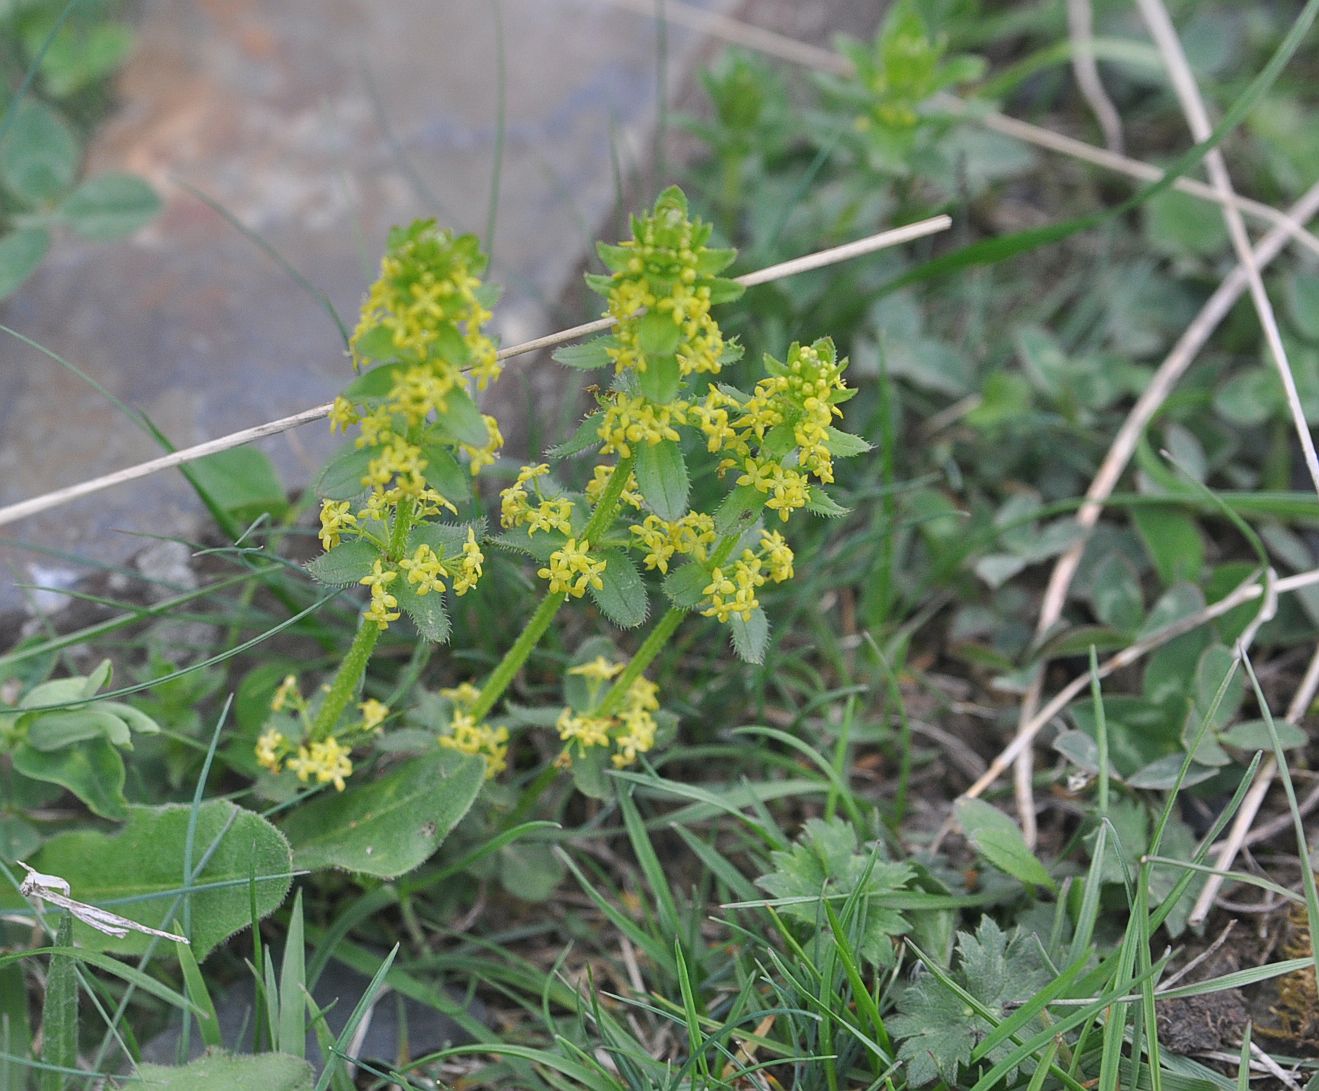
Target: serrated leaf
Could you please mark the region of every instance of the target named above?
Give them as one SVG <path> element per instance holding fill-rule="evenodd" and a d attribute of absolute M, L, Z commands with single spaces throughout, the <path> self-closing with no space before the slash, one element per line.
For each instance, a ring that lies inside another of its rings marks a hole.
<path fill-rule="evenodd" d="M 583 276 L 589 289 L 602 296 L 608 296 L 612 285 L 612 277 L 605 275 L 587 273 Z"/>
<path fill-rule="evenodd" d="M 424 595 L 419 595 L 411 582 L 404 578 L 394 582 L 390 589 L 396 596 L 400 608 L 413 622 L 422 638 L 435 644 L 447 641 L 450 631 L 450 622 L 446 608 L 444 594 L 433 590 Z"/>
<path fill-rule="evenodd" d="M 826 446 L 832 456 L 839 458 L 853 457 L 873 450 L 873 445 L 859 436 L 845 432 L 831 426 L 827 428 L 828 438 Z"/>
<path fill-rule="evenodd" d="M 709 282 L 710 292 L 710 302 L 712 306 L 734 301 L 740 298 L 745 292 L 744 286 L 731 279 L 716 277 Z"/>
<path fill-rule="evenodd" d="M 548 562 L 551 554 L 562 547 L 566 541 L 565 536 L 555 531 L 539 532 L 533 535 L 526 527 L 514 527 L 492 540 L 497 546 L 530 556 L 541 562 Z"/>
<path fill-rule="evenodd" d="M 291 861 L 288 843 L 266 819 L 227 801 L 210 800 L 195 809 L 184 805 L 129 808 L 127 824 L 114 834 L 85 829 L 55 835 L 30 862 L 39 870 L 68 880 L 74 899 L 103 906 L 148 926 L 179 931 L 179 915 L 174 893 L 187 886 L 181 867 L 191 829 L 194 867 L 205 861 L 193 883 L 190 941 L 199 961 L 232 934 L 252 924 L 251 907 L 254 898 L 258 920 L 265 917 L 281 904 L 291 884 Z M 125 938 L 109 936 L 76 922 L 75 937 L 81 947 L 136 955 L 145 952 L 152 938 L 132 931 Z M 0 895 L 0 904 L 14 905 L 10 895 Z M 176 913 L 167 924 L 166 918 L 171 909 Z"/>
<path fill-rule="evenodd" d="M 425 544 L 443 558 L 454 558 L 460 554 L 467 539 L 469 529 L 473 531 L 478 542 L 483 538 L 485 531 L 484 520 L 476 520 L 471 522 L 459 524 L 451 524 L 439 522 L 430 522 L 414 527 L 408 537 L 407 550 L 409 554 L 415 553 L 418 546 Z"/>
<path fill-rule="evenodd" d="M 972 798 L 963 798 L 955 804 L 955 813 L 967 839 L 982 857 L 994 866 L 1024 883 L 1055 889 L 1054 881 L 1044 866 L 1029 848 L 1019 827 L 1010 817 L 984 801 Z"/>
<path fill-rule="evenodd" d="M 4 299 L 18 289 L 34 271 L 49 250 L 50 236 L 44 228 L 29 228 L 10 232 L 0 239 L 0 299 Z"/>
<path fill-rule="evenodd" d="M 88 738 L 78 745 L 47 752 L 40 751 L 26 743 L 19 744 L 11 754 L 14 770 L 33 779 L 61 786 L 74 794 L 94 813 L 106 819 L 121 820 L 128 814 L 128 805 L 124 796 L 125 770 L 120 752 L 106 738 Z"/>
<path fill-rule="evenodd" d="M 603 587 L 598 590 L 590 586 L 589 592 L 593 600 L 603 613 L 615 624 L 623 628 L 632 628 L 644 622 L 649 612 L 649 604 L 645 586 L 633 561 L 620 550 L 608 550 L 595 555 L 607 563 L 602 576 Z"/>
<path fill-rule="evenodd" d="M 606 350 L 615 340 L 610 337 L 600 337 L 581 344 L 561 347 L 552 354 L 552 359 L 565 366 L 581 370 L 593 370 L 609 366 L 611 361 Z"/>
<path fill-rule="evenodd" d="M 734 488 L 720 505 L 715 514 L 715 528 L 717 533 L 721 535 L 741 534 L 754 523 L 763 509 L 768 496 L 750 485 L 743 485 Z"/>
<path fill-rule="evenodd" d="M 668 404 L 675 399 L 682 388 L 682 378 L 680 366 L 676 356 L 671 354 L 648 356 L 646 360 L 646 370 L 637 375 L 637 387 L 641 394 L 650 401 L 659 404 Z"/>
<path fill-rule="evenodd" d="M 282 826 L 293 845 L 295 866 L 315 870 L 333 867 L 389 880 L 412 870 L 431 856 L 450 831 L 465 814 L 484 783 L 484 762 L 477 757 L 438 747 L 434 752 L 412 759 L 382 779 L 368 784 L 353 784 L 342 793 L 327 792 L 292 812 Z"/>
<path fill-rule="evenodd" d="M 469 499 L 471 494 L 471 478 L 467 471 L 461 466 L 448 447 L 432 442 L 420 445 L 427 464 L 423 471 L 423 480 L 447 499 L 460 503 Z"/>
<path fill-rule="evenodd" d="M 563 443 L 548 450 L 547 455 L 556 460 L 569 457 L 598 446 L 601 442 L 599 431 L 602 412 L 597 412 L 589 415 L 579 424 L 572 437 Z"/>
<path fill-rule="evenodd" d="M 767 617 L 762 608 L 758 607 L 752 611 L 750 619 L 744 621 L 740 615 L 732 615 L 728 622 L 730 637 L 734 650 L 740 659 L 748 663 L 758 664 L 763 662 L 769 635 L 769 625 Z"/>
<path fill-rule="evenodd" d="M 49 204 L 67 192 L 76 175 L 81 153 L 78 140 L 73 130 L 56 110 L 32 98 L 26 98 L 16 108 L 0 149 L 0 183 L 23 204 L 34 206 Z"/>
<path fill-rule="evenodd" d="M 158 214 L 162 204 L 154 190 L 140 177 L 122 172 L 105 172 L 84 180 L 60 205 L 59 213 L 73 231 L 86 238 L 97 240 L 109 240 L 130 234 L 146 224 Z"/>
<path fill-rule="evenodd" d="M 638 446 L 635 471 L 639 489 L 647 504 L 656 515 L 668 522 L 676 522 L 686 513 L 689 488 L 688 472 L 681 449 L 676 442 L 665 441 L 654 445 L 643 443 Z"/>
<path fill-rule="evenodd" d="M 317 495 L 331 500 L 347 500 L 356 497 L 365 491 L 362 481 L 376 452 L 369 448 L 356 448 L 350 444 L 343 447 L 330 459 L 317 477 L 314 488 Z"/>
<path fill-rule="evenodd" d="M 674 605 L 680 608 L 690 610 L 699 604 L 704 596 L 704 588 L 710 584 L 710 574 L 697 562 L 690 562 L 668 574 L 663 583 L 664 591 Z"/>
<path fill-rule="evenodd" d="M 610 244 L 601 241 L 596 244 L 597 253 L 604 264 L 614 272 L 619 272 L 625 270 L 632 258 L 637 256 L 637 251 L 633 248 Z"/>
<path fill-rule="evenodd" d="M 375 545 L 361 539 L 343 542 L 309 562 L 306 566 L 308 572 L 317 580 L 330 586 L 346 586 L 359 583 L 362 578 L 371 572 L 375 561 L 382 556 Z"/>
<path fill-rule="evenodd" d="M 809 498 L 805 508 L 813 514 L 830 518 L 842 517 L 850 513 L 852 509 L 838 504 L 821 486 L 813 485 L 809 487 Z"/>
<path fill-rule="evenodd" d="M 474 447 L 485 447 L 489 442 L 489 434 L 488 427 L 481 412 L 467 392 L 456 387 L 448 392 L 444 411 L 440 416 L 440 426 L 463 444 Z"/>

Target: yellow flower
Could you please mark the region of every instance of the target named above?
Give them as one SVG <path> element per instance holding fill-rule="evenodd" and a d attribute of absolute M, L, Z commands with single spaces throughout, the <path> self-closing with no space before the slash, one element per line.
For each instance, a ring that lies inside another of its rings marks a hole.
<path fill-rule="evenodd" d="M 462 712 L 455 712 L 450 723 L 450 733 L 437 737 L 440 746 L 469 754 L 483 756 L 486 761 L 486 779 L 491 779 L 507 768 L 507 754 L 509 734 L 506 727 L 493 728 L 487 724 L 477 724 L 471 716 Z"/>
<path fill-rule="evenodd" d="M 331 737 L 322 741 L 300 746 L 297 756 L 289 758 L 286 763 L 287 768 L 296 774 L 300 781 L 306 783 L 313 777 L 319 783 L 333 783 L 337 791 L 344 791 L 345 779 L 353 773 L 353 766 L 347 751 L 335 738 Z"/>
<path fill-rule="evenodd" d="M 476 586 L 483 572 L 484 556 L 476 540 L 474 529 L 469 526 L 466 540 L 462 548 L 461 568 L 454 578 L 453 587 L 456 594 L 462 596 Z"/>
<path fill-rule="evenodd" d="M 606 561 L 592 559 L 589 555 L 589 542 L 584 539 L 579 547 L 575 539 L 569 539 L 562 548 L 553 552 L 546 567 L 538 570 L 538 576 L 548 580 L 550 593 L 564 593 L 574 597 L 583 597 L 588 586 L 598 590 L 603 589 L 602 574 L 606 567 Z"/>
<path fill-rule="evenodd" d="M 267 728 L 259 737 L 255 747 L 255 753 L 258 764 L 272 773 L 278 774 L 281 770 L 282 760 L 282 754 L 288 744 L 283 733 L 273 728 Z"/>
<path fill-rule="evenodd" d="M 436 554 L 430 546 L 423 543 L 417 547 L 412 557 L 400 560 L 400 568 L 406 572 L 408 582 L 416 586 L 417 596 L 424 596 L 433 590 L 442 593 L 446 588 L 442 578 L 445 574 L 441 556 Z"/>
<path fill-rule="evenodd" d="M 325 500 L 322 504 L 320 515 L 321 528 L 318 536 L 323 549 L 328 550 L 339 544 L 343 530 L 357 526 L 357 517 L 350 511 L 351 505 L 349 501 L 339 501 Z"/>
<path fill-rule="evenodd" d="M 361 419 L 356 407 L 343 396 L 338 396 L 334 401 L 328 417 L 331 425 L 331 431 L 346 431 Z"/>
<path fill-rule="evenodd" d="M 625 664 L 613 662 L 598 654 L 594 659 L 588 662 L 569 668 L 568 674 L 581 676 L 593 681 L 600 682 L 607 681 L 615 677 L 625 669 Z"/>
<path fill-rule="evenodd" d="M 587 715 L 578 715 L 568 708 L 564 708 L 556 723 L 560 739 L 566 742 L 577 742 L 583 749 L 595 746 L 608 746 L 610 741 L 608 732 L 613 721 L 609 718 L 595 717 Z"/>
<path fill-rule="evenodd" d="M 574 507 L 573 502 L 566 498 L 543 499 L 537 507 L 528 511 L 525 520 L 529 537 L 538 531 L 554 530 L 566 535 L 571 533 L 571 517 Z"/>
<path fill-rule="evenodd" d="M 769 575 L 777 584 L 793 578 L 794 572 L 793 566 L 794 554 L 780 533 L 761 530 L 761 553 L 769 570 Z"/>
<path fill-rule="evenodd" d="M 389 714 L 389 708 L 384 703 L 371 697 L 359 704 L 358 708 L 363 718 L 362 726 L 363 730 L 370 731 L 378 729 Z"/>
<path fill-rule="evenodd" d="M 594 503 L 598 503 L 602 494 L 612 478 L 615 468 L 607 465 L 599 464 L 594 467 L 592 480 L 585 485 L 585 495 Z M 620 500 L 635 509 L 641 509 L 644 503 L 634 474 L 630 474 L 627 483 L 620 494 Z"/>
<path fill-rule="evenodd" d="M 480 690 L 472 682 L 464 682 L 455 687 L 439 689 L 439 694 L 458 705 L 467 706 L 474 704 L 480 694 Z"/>
<path fill-rule="evenodd" d="M 369 587 L 371 592 L 371 603 L 363 615 L 366 620 L 376 623 L 382 631 L 388 628 L 389 623 L 398 619 L 401 615 L 394 609 L 397 605 L 397 598 L 386 590 L 388 585 L 397 579 L 399 573 L 395 570 L 384 571 L 382 562 L 378 557 L 374 562 L 372 572 L 358 582 Z"/>
<path fill-rule="evenodd" d="M 688 403 L 680 401 L 663 404 L 654 403 L 641 396 L 618 392 L 612 402 L 606 407 L 598 432 L 599 438 L 604 441 L 601 448 L 603 454 L 617 453 L 624 458 L 632 456 L 634 444 L 643 443 L 653 446 L 665 441 L 676 441 L 680 438 L 675 426 L 686 423 Z"/>
<path fill-rule="evenodd" d="M 485 467 L 494 464 L 498 454 L 505 442 L 495 417 L 483 413 L 482 418 L 485 423 L 489 437 L 487 444 L 481 447 L 476 447 L 466 444 L 459 444 L 460 448 L 468 455 L 470 472 L 475 476 Z"/>
<path fill-rule="evenodd" d="M 288 704 L 296 708 L 301 706 L 302 700 L 295 675 L 287 674 L 271 698 L 270 707 L 272 711 L 282 711 Z"/>

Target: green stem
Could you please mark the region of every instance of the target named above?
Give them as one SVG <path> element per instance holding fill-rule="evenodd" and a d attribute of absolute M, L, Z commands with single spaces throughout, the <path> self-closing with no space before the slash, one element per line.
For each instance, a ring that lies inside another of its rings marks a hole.
<path fill-rule="evenodd" d="M 567 598 L 566 592 L 547 594 L 516 641 L 490 675 L 469 712 L 477 723 L 490 712 L 511 683 Z M 584 542 L 595 540 L 613 521 L 621 495 L 631 475 L 635 458 L 629 457 L 619 461 L 581 537 Z"/>
<path fill-rule="evenodd" d="M 631 687 L 668 642 L 689 610 L 672 606 L 653 628 L 621 674 L 616 679 L 600 705 L 593 711 L 593 715 L 604 717 L 613 715 L 621 704 Z M 710 559 L 712 567 L 718 567 L 726 561 L 741 535 L 729 535 L 722 538 Z"/>
<path fill-rule="evenodd" d="M 366 621 L 360 625 L 349 649 L 339 667 L 313 722 L 311 736 L 313 741 L 321 741 L 329 736 L 342 713 L 358 692 L 358 687 L 381 631 L 375 621 Z"/>

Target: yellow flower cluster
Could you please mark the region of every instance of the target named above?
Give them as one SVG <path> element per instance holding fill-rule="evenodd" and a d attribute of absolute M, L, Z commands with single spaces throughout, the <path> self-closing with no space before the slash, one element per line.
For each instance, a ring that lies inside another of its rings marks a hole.
<path fill-rule="evenodd" d="M 593 469 L 593 479 L 586 483 L 584 491 L 588 499 L 597 504 L 612 478 L 615 467 L 598 463 Z M 634 473 L 631 473 L 620 495 L 620 500 L 634 509 L 640 510 L 644 504 Z"/>
<path fill-rule="evenodd" d="M 651 213 L 633 220 L 633 237 L 614 248 L 601 248 L 613 271 L 607 291 L 608 313 L 618 324 L 608 353 L 619 375 L 629 369 L 645 372 L 650 352 L 676 356 L 681 375 L 719 372 L 724 343 L 719 327 L 711 316 L 713 274 L 731 259 L 731 255 L 712 255 L 707 246 L 711 231 L 710 226 L 688 218 L 685 198 L 675 189 L 662 194 Z M 668 317 L 674 329 L 644 334 L 636 318 L 641 311 Z"/>
<path fill-rule="evenodd" d="M 603 454 L 617 453 L 624 458 L 631 456 L 634 444 L 643 443 L 653 446 L 665 441 L 677 441 L 680 437 L 675 426 L 686 423 L 688 404 L 683 401 L 675 401 L 665 404 L 657 404 L 641 396 L 617 392 L 605 408 L 598 434 L 604 442 L 601 448 Z"/>
<path fill-rule="evenodd" d="M 646 550 L 644 564 L 648 570 L 658 569 L 662 573 L 667 573 L 670 559 L 676 554 L 689 557 L 700 562 L 705 561 L 710 547 L 718 540 L 712 515 L 699 512 L 690 512 L 677 521 L 668 522 L 653 514 L 647 515 L 642 523 L 632 525 L 629 529 L 639 546 Z"/>
<path fill-rule="evenodd" d="M 702 590 L 710 604 L 701 611 L 703 616 L 712 616 L 722 623 L 726 623 L 735 615 L 748 622 L 759 603 L 755 592 L 769 580 L 780 583 L 793 577 L 793 553 L 779 533 L 762 531 L 759 551 L 746 550 L 726 569 L 720 565 L 711 571 L 710 583 Z"/>
<path fill-rule="evenodd" d="M 659 707 L 657 685 L 643 676 L 637 678 L 628 689 L 621 710 L 615 716 L 601 716 L 590 713 L 578 713 L 570 708 L 564 708 L 555 723 L 561 740 L 584 751 L 593 747 L 613 747 L 612 762 L 618 768 L 633 764 L 639 754 L 649 751 L 653 746 L 658 726 L 653 714 Z M 591 662 L 570 669 L 570 673 L 583 675 L 597 682 L 603 682 L 621 673 L 625 666 L 600 656 Z"/>
<path fill-rule="evenodd" d="M 547 567 L 539 568 L 538 576 L 549 581 L 550 594 L 564 593 L 572 597 L 582 597 L 589 586 L 599 590 L 603 589 L 602 574 L 606 567 L 606 561 L 593 559 L 590 555 L 590 543 L 584 539 L 579 545 L 575 538 L 570 538 L 562 547 L 551 554 Z"/>
<path fill-rule="evenodd" d="M 454 576 L 453 589 L 457 595 L 462 596 L 475 587 L 483 573 L 484 555 L 477 542 L 474 530 L 469 526 L 466 540 L 462 548 L 462 555 L 459 561 L 459 567 Z"/>
<path fill-rule="evenodd" d="M 478 724 L 470 714 L 455 709 L 450 724 L 450 733 L 438 737 L 439 746 L 469 754 L 483 756 L 486 761 L 486 778 L 491 779 L 506 769 L 509 734 L 508 729 L 502 726 L 495 728 L 487 724 Z"/>
<path fill-rule="evenodd" d="M 482 390 L 500 371 L 494 344 L 481 332 L 491 313 L 480 302 L 480 272 L 486 263 L 477 239 L 470 235 L 455 237 L 450 232 L 438 229 L 433 221 L 416 221 L 410 227 L 392 230 L 377 281 L 370 287 L 351 343 L 355 366 L 392 359 L 429 363 L 436 359 L 468 364 Z M 449 367 L 435 369 L 445 393 L 453 384 L 446 385 Z M 455 353 L 464 350 L 467 359 L 454 361 Z"/>
<path fill-rule="evenodd" d="M 353 767 L 348 751 L 333 736 L 323 740 L 300 746 L 296 756 L 288 758 L 285 763 L 287 769 L 295 773 L 300 781 L 305 783 L 314 777 L 317 783 L 333 783 L 337 791 L 344 791 L 345 779 L 353 773 Z"/>
<path fill-rule="evenodd" d="M 378 558 L 374 561 L 371 573 L 361 578 L 360 583 L 369 587 L 371 594 L 371 603 L 363 615 L 365 620 L 376 623 L 382 631 L 388 628 L 389 623 L 399 618 L 400 614 L 396 608 L 398 604 L 396 597 L 388 591 L 388 586 L 397 579 L 399 574 L 397 570 L 384 568 L 382 560 Z"/>

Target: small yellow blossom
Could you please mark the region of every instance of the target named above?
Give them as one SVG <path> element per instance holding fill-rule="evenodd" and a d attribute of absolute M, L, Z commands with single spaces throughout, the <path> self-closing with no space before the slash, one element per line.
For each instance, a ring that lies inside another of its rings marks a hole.
<path fill-rule="evenodd" d="M 378 558 L 374 561 L 372 572 L 358 582 L 369 587 L 371 592 L 371 603 L 363 615 L 366 620 L 376 623 L 382 631 L 388 628 L 389 623 L 398 619 L 401 614 L 394 608 L 398 605 L 396 597 L 388 592 L 387 586 L 397 579 L 399 573 L 395 570 L 384 571 L 382 561 Z"/>
<path fill-rule="evenodd" d="M 528 511 L 525 520 L 529 537 L 539 531 L 548 531 L 553 530 L 566 535 L 571 533 L 571 518 L 574 508 L 573 502 L 567 498 L 562 497 L 543 500 L 534 508 Z"/>
<path fill-rule="evenodd" d="M 461 567 L 454 577 L 453 588 L 457 595 L 462 596 L 476 586 L 483 572 L 484 555 L 477 542 L 473 528 L 469 527 L 466 540 L 462 548 Z"/>
<path fill-rule="evenodd" d="M 281 711 L 287 706 L 292 705 L 295 709 L 301 706 L 302 700 L 295 674 L 288 674 L 284 678 L 273 695 L 270 704 L 271 711 Z"/>
<path fill-rule="evenodd" d="M 617 453 L 624 458 L 632 456 L 634 445 L 641 443 L 653 446 L 665 441 L 677 441 L 680 437 L 675 426 L 687 423 L 688 402 L 678 400 L 665 404 L 656 404 L 641 396 L 618 392 L 606 408 L 598 430 L 599 437 L 602 441 L 601 454 Z"/>
<path fill-rule="evenodd" d="M 480 694 L 479 688 L 469 681 L 460 683 L 457 687 L 439 689 L 439 695 L 459 705 L 466 707 L 474 704 Z"/>
<path fill-rule="evenodd" d="M 572 675 L 581 676 L 593 681 L 600 682 L 611 680 L 625 669 L 625 664 L 613 662 L 598 654 L 594 659 L 588 662 L 569 668 L 568 673 Z"/>
<path fill-rule="evenodd" d="M 594 503 L 598 503 L 613 475 L 615 467 L 599 464 L 594 467 L 592 480 L 587 483 L 584 490 L 587 497 Z M 643 507 L 644 501 L 640 493 L 635 474 L 630 474 L 627 483 L 620 494 L 621 501 L 638 510 Z"/>
<path fill-rule="evenodd" d="M 300 781 L 306 783 L 313 777 L 319 783 L 333 783 L 337 791 L 344 791 L 345 779 L 353 773 L 353 767 L 348 751 L 332 736 L 322 741 L 300 746 L 297 756 L 289 758 L 286 763 L 287 768 L 296 774 Z"/>
<path fill-rule="evenodd" d="M 369 731 L 378 730 L 389 713 L 389 707 L 382 702 L 373 698 L 369 698 L 359 704 L 358 708 L 363 717 L 362 724 L 363 730 Z"/>
<path fill-rule="evenodd" d="M 571 709 L 565 708 L 561 713 L 556 723 L 560 739 L 566 742 L 577 742 L 583 749 L 595 746 L 603 747 L 610 745 L 609 730 L 613 722 L 610 718 L 576 714 Z"/>
<path fill-rule="evenodd" d="M 538 570 L 538 576 L 548 580 L 550 593 L 564 593 L 574 597 L 583 597 L 589 585 L 599 591 L 603 588 L 602 574 L 606 567 L 606 561 L 592 559 L 589 554 L 590 544 L 584 539 L 579 546 L 575 538 L 567 541 L 564 546 L 551 554 L 547 567 Z"/>
<path fill-rule="evenodd" d="M 259 737 L 255 747 L 256 758 L 259 765 L 272 773 L 277 774 L 281 771 L 282 761 L 282 755 L 288 746 L 284 735 L 279 730 L 272 728 L 267 728 Z"/>
<path fill-rule="evenodd" d="M 328 416 L 331 426 L 331 431 L 346 431 L 361 419 L 356 407 L 347 399 L 339 395 L 334 401 Z"/>
<path fill-rule="evenodd" d="M 350 511 L 351 505 L 349 501 L 339 501 L 325 500 L 322 504 L 320 515 L 321 528 L 318 535 L 323 549 L 328 550 L 339 544 L 342 532 L 357 525 L 357 517 Z"/>
<path fill-rule="evenodd" d="M 459 443 L 460 448 L 468 455 L 470 472 L 475 476 L 486 466 L 493 465 L 505 441 L 495 417 L 488 414 L 482 414 L 489 437 L 487 444 L 479 447 Z"/>
<path fill-rule="evenodd" d="M 491 779 L 506 769 L 509 734 L 507 727 L 492 728 L 489 724 L 477 724 L 471 716 L 463 712 L 455 712 L 450 723 L 450 733 L 438 737 L 439 744 L 443 747 L 469 754 L 483 756 L 486 761 L 486 778 Z"/>
<path fill-rule="evenodd" d="M 399 562 L 399 567 L 406 573 L 408 583 L 415 585 L 417 596 L 424 596 L 433 590 L 441 593 L 447 588 L 442 578 L 445 573 L 441 557 L 428 545 L 424 543 L 418 546 L 411 558 L 406 558 Z"/>

